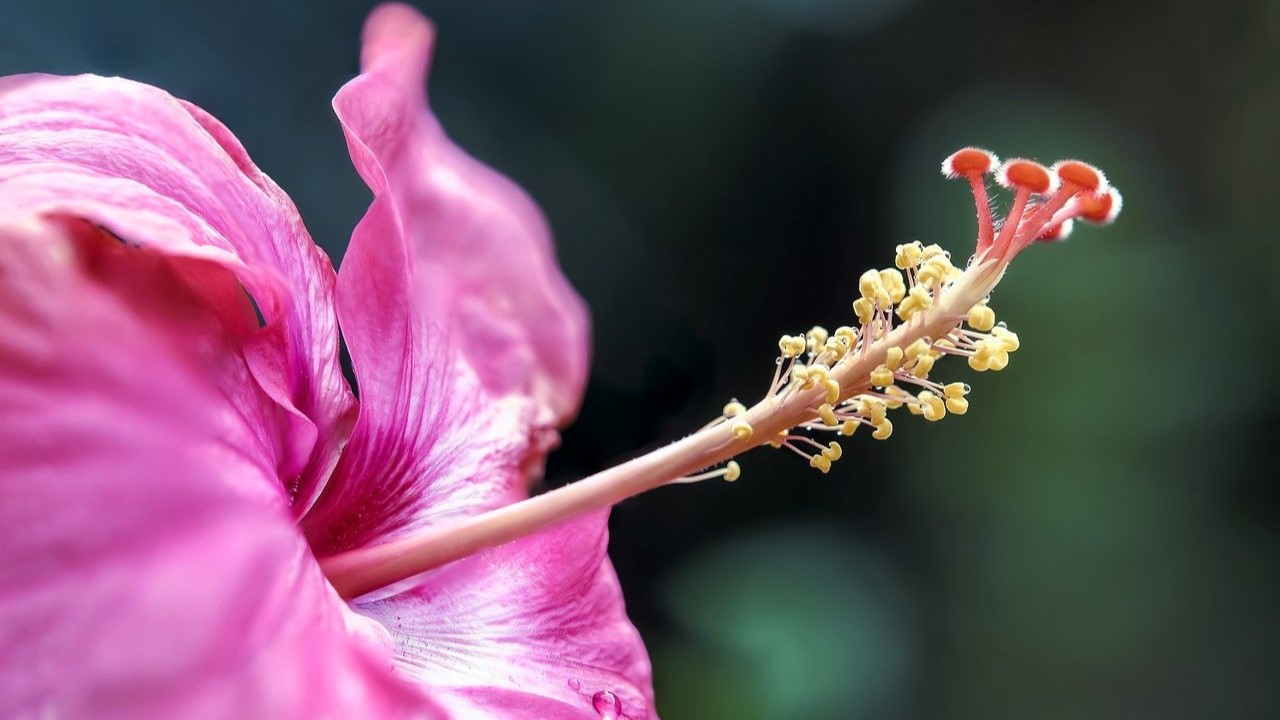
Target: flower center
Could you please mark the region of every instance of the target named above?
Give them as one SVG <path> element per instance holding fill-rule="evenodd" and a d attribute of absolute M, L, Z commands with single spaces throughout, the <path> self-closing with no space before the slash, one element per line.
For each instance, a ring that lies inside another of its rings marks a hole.
<path fill-rule="evenodd" d="M 354 597 L 590 511 L 608 507 L 628 497 L 670 483 L 739 478 L 742 471 L 734 456 L 763 445 L 794 452 L 823 474 L 845 454 L 838 440 L 820 442 L 818 437 L 851 436 L 864 424 L 876 440 L 888 439 L 894 430 L 887 411 L 903 407 L 931 422 L 969 411 L 968 386 L 961 382 L 941 382 L 931 378 L 936 363 L 947 355 L 965 356 L 970 367 L 979 372 L 1003 370 L 1021 341 L 997 319 L 987 300 L 1014 257 L 1033 242 L 1065 239 L 1075 218 L 1106 224 L 1117 216 L 1122 201 L 1098 170 L 1078 161 L 1063 161 L 1050 168 L 1021 158 L 1000 164 L 992 153 L 969 147 L 944 160 L 944 175 L 969 180 L 978 216 L 977 248 L 964 269 L 956 267 L 942 247 L 915 242 L 898 246 L 893 268 L 866 271 L 857 280 L 859 295 L 852 308 L 858 323 L 829 332 L 821 327 L 781 338 L 774 376 L 762 399 L 749 407 L 735 400 L 725 406 L 720 416 L 693 434 L 663 448 L 562 488 L 443 527 L 377 546 L 358 549 L 320 560 L 325 573 L 343 597 Z M 1014 193 L 1011 210 L 998 224 L 991 214 L 984 178 L 990 174 Z"/>

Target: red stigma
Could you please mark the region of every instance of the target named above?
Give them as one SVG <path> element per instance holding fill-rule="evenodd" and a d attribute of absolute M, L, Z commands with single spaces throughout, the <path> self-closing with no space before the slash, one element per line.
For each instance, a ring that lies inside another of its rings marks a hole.
<path fill-rule="evenodd" d="M 1055 187 L 1054 179 L 1047 167 L 1030 160 L 1016 159 L 1006 162 L 1000 169 L 997 178 L 1003 186 L 1010 187 L 1025 188 L 1036 194 L 1041 194 L 1049 192 Z"/>
<path fill-rule="evenodd" d="M 972 188 L 978 222 L 978 235 L 975 257 L 996 259 L 1006 263 L 1027 246 L 1037 241 L 1052 242 L 1063 240 L 1072 232 L 1075 218 L 1096 224 L 1110 224 L 1120 212 L 1122 201 L 1120 193 L 1110 186 L 1101 170 L 1089 164 L 1074 160 L 1059 161 L 1050 168 L 1031 160 L 1018 158 L 1000 164 L 993 153 L 974 147 L 968 147 L 957 151 L 942 161 L 942 172 L 950 178 L 964 177 Z M 983 175 L 993 171 L 999 185 L 1014 191 L 1012 205 L 1001 223 L 993 216 Z"/>
<path fill-rule="evenodd" d="M 956 178 L 973 174 L 981 175 L 992 171 L 999 162 L 998 158 L 988 151 L 974 147 L 968 147 L 955 152 L 942 162 L 942 172 L 949 178 Z"/>
<path fill-rule="evenodd" d="M 1078 200 L 1080 218 L 1090 223 L 1103 225 L 1112 223 L 1118 215 L 1122 204 L 1121 196 L 1115 188 L 1108 188 L 1105 194 L 1099 195 L 1083 195 Z"/>
<path fill-rule="evenodd" d="M 1105 192 L 1107 188 L 1107 182 L 1102 172 L 1098 169 L 1088 164 L 1078 161 L 1068 160 L 1056 163 L 1053 169 L 1062 182 L 1076 185 L 1091 194 L 1100 194 Z"/>

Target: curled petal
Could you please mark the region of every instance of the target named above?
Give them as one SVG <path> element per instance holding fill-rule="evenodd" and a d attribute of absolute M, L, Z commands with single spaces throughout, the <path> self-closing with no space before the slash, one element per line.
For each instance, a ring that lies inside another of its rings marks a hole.
<path fill-rule="evenodd" d="M 459 718 L 498 716 L 599 720 L 598 705 L 619 706 L 621 719 L 648 720 L 654 717 L 650 664 L 639 636 L 627 618 L 617 578 L 606 556 L 606 515 L 597 512 L 421 576 L 410 590 L 382 598 L 368 597 L 355 607 L 387 626 L 395 636 L 397 662 L 401 673 L 425 685 L 434 698 Z"/>
<path fill-rule="evenodd" d="M 189 718 L 440 717 L 420 692 L 395 678 L 375 626 L 350 612 L 328 586 L 295 524 L 275 474 L 273 454 L 209 370 L 202 355 L 200 330 L 157 314 L 141 315 L 113 288 L 109 274 L 89 268 L 62 230 L 35 220 L 0 225 L 0 456 L 5 460 L 0 495 L 0 705 L 2 717 Z M 68 224 L 68 233 L 98 232 L 82 225 Z"/>
<path fill-rule="evenodd" d="M 294 435 L 302 455 L 279 459 L 279 468 L 304 507 L 334 462 L 349 425 L 354 404 L 338 363 L 338 334 L 332 299 L 335 277 L 329 261 L 310 239 L 291 201 L 253 163 L 229 131 L 206 113 L 155 88 L 118 78 L 24 75 L 0 79 L 0 210 L 11 216 L 35 214 L 77 217 L 104 228 L 126 242 L 158 249 L 168 255 L 211 260 L 232 270 L 259 307 L 267 327 L 245 339 L 243 349 L 256 382 L 286 410 L 283 433 Z"/>
<path fill-rule="evenodd" d="M 373 542 L 399 532 L 504 503 L 524 494 L 528 478 L 540 472 L 542 456 L 558 439 L 555 429 L 576 411 L 587 373 L 588 333 L 585 307 L 557 268 L 546 224 L 534 203 L 513 183 L 460 151 L 446 136 L 426 104 L 424 84 L 435 31 L 410 7 L 392 4 L 376 9 L 365 27 L 361 75 L 341 89 L 334 101 L 357 170 L 374 193 L 373 204 L 355 231 L 338 278 L 338 312 L 358 381 L 363 406 L 352 439 L 332 482 L 304 524 L 318 552 L 333 552 Z"/>

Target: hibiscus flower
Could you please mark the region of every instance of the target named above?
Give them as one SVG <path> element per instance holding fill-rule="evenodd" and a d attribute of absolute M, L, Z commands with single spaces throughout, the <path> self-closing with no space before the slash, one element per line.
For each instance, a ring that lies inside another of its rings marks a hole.
<path fill-rule="evenodd" d="M 824 474 L 845 454 L 838 440 L 866 427 L 876 440 L 893 435 L 888 412 L 902 407 L 930 422 L 969 412 L 968 386 L 931 375 L 944 356 L 963 356 L 974 371 L 1002 371 L 1021 340 L 997 320 L 989 298 L 1015 257 L 1034 243 L 1066 239 L 1076 220 L 1110 223 L 1122 204 L 1100 170 L 1074 160 L 1048 167 L 967 147 L 944 160 L 943 172 L 971 184 L 978 222 L 976 248 L 962 268 L 939 245 L 900 244 L 893 265 L 857 277 L 856 324 L 780 337 L 774 380 L 750 408 L 733 400 L 708 426 L 670 445 L 554 491 L 526 497 L 560 426 L 575 413 L 586 375 L 587 314 L 555 264 L 548 232 L 536 207 L 517 187 L 452 146 L 427 108 L 424 89 L 434 31 L 412 8 L 390 4 L 375 11 L 366 24 L 360 74 L 334 101 L 355 166 L 375 196 L 336 274 L 311 241 L 287 196 L 256 168 L 228 130 L 198 108 L 145 85 L 97 76 L 0 78 L 0 548 L 0 715 L 20 717 L 511 718 L 654 718 L 649 664 L 605 554 L 607 511 L 621 499 L 667 483 L 739 478 L 738 454 L 763 445 L 794 452 Z M 987 194 L 988 176 L 1014 193 L 1008 214 L 998 220 Z M 350 350 L 359 401 L 339 371 L 339 332 Z"/>
<path fill-rule="evenodd" d="M 338 594 L 316 558 L 382 544 L 525 498 L 559 427 L 575 414 L 587 373 L 588 333 L 585 308 L 557 268 L 547 228 L 536 206 L 519 188 L 454 147 L 427 108 L 424 89 L 434 30 L 414 9 L 390 4 L 375 11 L 365 27 L 360 73 L 334 99 L 355 167 L 374 194 L 337 273 L 313 243 L 288 197 L 255 167 L 229 130 L 198 108 L 151 87 L 117 78 L 18 76 L 0 79 L 0 543 L 0 716 L 54 718 L 654 717 L 648 660 L 605 554 L 607 510 L 596 511 L 352 599 Z M 357 376 L 358 401 L 339 369 L 339 327 Z"/>

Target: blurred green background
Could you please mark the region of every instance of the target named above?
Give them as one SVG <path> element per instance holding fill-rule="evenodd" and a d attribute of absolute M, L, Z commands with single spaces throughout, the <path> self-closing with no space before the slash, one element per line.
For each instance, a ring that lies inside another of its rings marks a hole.
<path fill-rule="evenodd" d="M 966 188 L 938 176 L 937 162 L 960 145 L 981 144 L 1004 156 L 1080 157 L 1100 164 L 1126 195 L 1126 211 L 1113 229 L 1081 229 L 1066 245 L 1035 248 L 1016 263 L 993 304 L 1024 341 L 1008 371 L 976 378 L 959 362 L 934 374 L 974 384 L 971 413 L 934 425 L 904 414 L 890 443 L 857 436 L 828 477 L 792 457 L 760 450 L 744 458 L 741 481 L 666 488 L 616 509 L 611 547 L 633 615 L 653 655 L 660 712 L 669 720 L 940 718 L 1280 718 L 1280 488 L 1273 476 L 1277 389 L 1274 375 L 1280 259 L 1273 219 L 1280 143 L 1280 2 L 1082 2 L 827 0 L 657 0 L 626 2 L 421 2 L 441 30 L 431 97 L 446 126 L 462 146 L 517 179 L 542 203 L 557 233 L 563 267 L 594 310 L 595 369 L 581 416 L 550 465 L 550 482 L 564 483 L 696 429 L 728 400 L 765 391 L 780 333 L 846 323 L 858 273 L 890 262 L 893 245 L 918 238 L 967 254 L 975 222 Z M 315 237 L 338 257 L 369 196 L 352 171 L 328 99 L 356 69 L 359 25 L 371 2 L 0 1 L 0 70 L 115 73 L 154 83 L 203 106 L 225 121 L 297 202 Z"/>

